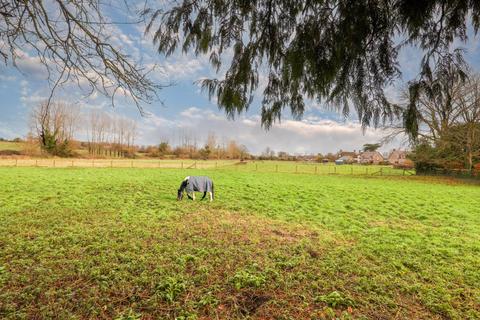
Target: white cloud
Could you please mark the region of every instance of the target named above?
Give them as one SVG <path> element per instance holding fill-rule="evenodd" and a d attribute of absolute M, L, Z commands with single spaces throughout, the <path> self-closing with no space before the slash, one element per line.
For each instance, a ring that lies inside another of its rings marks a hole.
<path fill-rule="evenodd" d="M 48 73 L 46 67 L 39 57 L 35 56 L 31 56 L 25 52 L 21 51 L 16 52 L 19 56 L 16 61 L 16 65 L 20 71 L 22 73 L 30 79 L 45 80 L 48 78 Z"/>
<path fill-rule="evenodd" d="M 202 75 L 207 73 L 204 66 L 208 66 L 207 61 L 203 58 L 197 58 L 190 56 L 180 55 L 170 57 L 163 62 L 162 65 L 160 77 L 163 79 L 174 80 L 179 80 L 190 79 L 194 81 Z"/>
<path fill-rule="evenodd" d="M 203 115 L 202 114 L 202 110 L 198 108 L 194 107 L 192 107 L 185 110 L 180 113 L 181 116 L 184 117 L 192 119 L 201 119 L 205 116 Z"/>
<path fill-rule="evenodd" d="M 16 77 L 14 76 L 4 75 L 0 74 L 0 81 L 3 81 L 1 82 L 6 81 L 4 82 L 11 81 L 15 81 L 16 79 Z"/>
<path fill-rule="evenodd" d="M 360 124 L 355 122 L 339 122 L 318 117 L 311 117 L 302 121 L 286 120 L 274 126 L 268 131 L 263 130 L 258 116 L 248 117 L 241 117 L 234 121 L 227 120 L 225 115 L 208 109 L 201 109 L 197 107 L 191 107 L 180 113 L 179 117 L 172 119 L 156 116 L 148 117 L 139 125 L 140 131 L 140 144 L 155 144 L 166 137 L 174 144 L 179 142 L 175 140 L 177 136 L 186 133 L 196 138 L 200 145 L 205 141 L 208 133 L 213 132 L 222 140 L 235 139 L 238 143 L 246 145 L 250 152 L 257 154 L 261 153 L 267 146 L 277 151 L 286 151 L 292 153 L 321 153 L 334 152 L 340 149 L 347 150 L 358 150 L 366 143 L 379 142 L 386 133 L 380 130 L 367 129 L 363 135 Z M 399 148 L 399 141 L 394 141 L 391 145 L 384 146 L 383 150 L 388 150 L 395 147 Z"/>

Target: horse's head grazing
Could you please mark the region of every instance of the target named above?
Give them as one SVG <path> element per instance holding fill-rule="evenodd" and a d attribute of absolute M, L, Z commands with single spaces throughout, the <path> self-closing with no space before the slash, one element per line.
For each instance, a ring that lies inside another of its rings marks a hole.
<path fill-rule="evenodd" d="M 183 198 L 183 190 L 179 189 L 178 188 L 177 199 L 179 201 L 181 201 Z"/>
<path fill-rule="evenodd" d="M 184 179 L 186 180 L 183 180 L 177 193 L 177 200 L 180 201 L 183 199 L 183 193 L 188 183 L 188 179 Z"/>

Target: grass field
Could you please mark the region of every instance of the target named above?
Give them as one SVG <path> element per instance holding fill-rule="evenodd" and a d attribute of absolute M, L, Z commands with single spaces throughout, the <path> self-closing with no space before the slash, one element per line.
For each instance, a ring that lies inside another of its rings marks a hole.
<path fill-rule="evenodd" d="M 20 142 L 1 141 L 0 142 L 0 151 L 5 150 L 21 151 L 24 147 L 24 143 Z"/>
<path fill-rule="evenodd" d="M 409 176 L 415 173 L 414 169 L 406 170 L 393 168 L 391 165 L 362 165 L 358 164 L 340 165 L 336 165 L 332 163 L 322 164 L 314 162 L 286 161 L 257 161 L 251 160 L 247 161 L 233 160 L 208 160 L 174 159 L 167 160 L 159 159 L 78 159 L 58 158 L 20 159 L 11 158 L 7 159 L 0 159 L 0 167 L 23 167 L 80 168 L 146 168 L 169 169 L 222 169 L 247 172 L 290 173 L 303 173 L 319 175 L 376 175 L 380 176 L 403 175 Z"/>
<path fill-rule="evenodd" d="M 205 319 L 480 319 L 480 186 L 457 181 L 419 177 L 367 177 L 255 172 L 238 170 L 206 170 L 110 169 L 0 168 L 0 318 L 9 319 Z M 186 174 L 210 175 L 215 182 L 216 199 L 213 203 L 185 201 L 177 202 L 175 198 L 176 189 Z"/>

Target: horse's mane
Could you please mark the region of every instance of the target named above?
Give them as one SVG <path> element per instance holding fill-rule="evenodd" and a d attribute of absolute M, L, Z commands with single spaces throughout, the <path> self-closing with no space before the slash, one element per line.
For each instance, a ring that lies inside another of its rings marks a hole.
<path fill-rule="evenodd" d="M 183 180 L 180 186 L 179 191 L 180 191 L 184 192 L 182 191 L 187 187 L 188 181 L 189 180 Z"/>

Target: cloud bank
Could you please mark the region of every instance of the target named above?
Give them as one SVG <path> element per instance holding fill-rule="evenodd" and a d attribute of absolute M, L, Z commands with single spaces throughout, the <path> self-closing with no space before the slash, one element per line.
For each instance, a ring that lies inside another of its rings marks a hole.
<path fill-rule="evenodd" d="M 368 129 L 363 133 L 360 124 L 352 121 L 341 122 L 322 118 L 317 116 L 306 116 L 302 121 L 292 120 L 285 120 L 273 126 L 268 132 L 261 127 L 260 117 L 256 116 L 244 116 L 232 121 L 226 119 L 225 115 L 209 109 L 190 107 L 180 113 L 178 117 L 171 119 L 155 115 L 143 119 L 140 126 L 139 143 L 146 144 L 157 144 L 162 140 L 167 140 L 172 144 L 177 144 L 182 136 L 187 135 L 191 138 L 195 138 L 198 144 L 202 145 L 209 133 L 215 133 L 218 140 L 226 142 L 230 139 L 234 139 L 239 143 L 245 145 L 252 154 L 260 154 L 267 146 L 276 151 L 283 151 L 300 154 L 321 153 L 334 152 L 340 150 L 358 150 L 366 143 L 374 143 L 380 141 L 387 133 L 382 130 Z M 403 146 L 401 137 L 386 145 L 382 149 L 386 151 L 392 148 L 398 148 Z"/>

